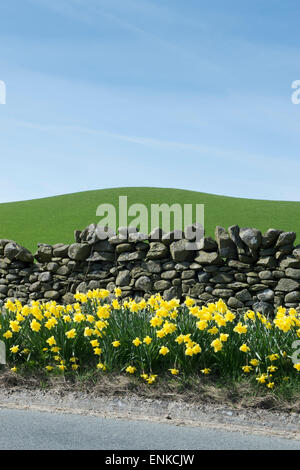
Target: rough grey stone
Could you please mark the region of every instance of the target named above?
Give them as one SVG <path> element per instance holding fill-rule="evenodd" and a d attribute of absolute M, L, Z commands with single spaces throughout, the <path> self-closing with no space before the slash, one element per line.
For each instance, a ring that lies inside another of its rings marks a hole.
<path fill-rule="evenodd" d="M 285 295 L 284 301 L 285 303 L 289 303 L 300 302 L 300 291 L 292 291 Z"/>
<path fill-rule="evenodd" d="M 76 291 L 80 293 L 86 293 L 88 289 L 86 282 L 82 282 L 78 284 L 77 287 Z"/>
<path fill-rule="evenodd" d="M 186 270 L 182 272 L 181 277 L 183 280 L 194 279 L 195 277 L 195 272 L 192 270 Z"/>
<path fill-rule="evenodd" d="M 280 261 L 280 266 L 279 264 L 280 269 L 284 270 L 287 268 L 293 268 L 300 269 L 300 260 L 299 260 L 296 258 L 288 256 L 285 257 L 285 258 Z"/>
<path fill-rule="evenodd" d="M 196 271 L 202 269 L 202 266 L 198 263 L 194 262 L 190 264 L 190 269 L 192 269 Z M 176 264 L 175 268 L 176 270 L 176 266 L 177 266 Z"/>
<path fill-rule="evenodd" d="M 130 233 L 128 236 L 128 240 L 129 242 L 133 242 L 135 243 L 147 241 L 149 237 L 147 237 L 149 236 L 140 232 L 137 233 Z"/>
<path fill-rule="evenodd" d="M 274 309 L 272 305 L 272 304 L 265 302 L 261 301 L 253 304 L 253 309 L 258 312 L 266 316 L 274 314 L 273 313 Z"/>
<path fill-rule="evenodd" d="M 219 254 L 221 258 L 238 259 L 237 248 L 236 246 L 232 240 L 229 235 L 223 227 L 217 226 L 215 230 L 215 237 L 218 247 Z"/>
<path fill-rule="evenodd" d="M 191 263 L 187 261 L 182 261 L 184 262 L 176 263 L 174 267 L 175 267 L 176 271 L 183 271 L 188 269 L 191 268 Z M 199 266 L 198 264 L 197 266 Z"/>
<path fill-rule="evenodd" d="M 246 274 L 244 273 L 238 273 L 234 274 L 234 276 L 236 280 L 236 281 L 241 282 L 246 282 L 247 278 Z"/>
<path fill-rule="evenodd" d="M 299 246 L 297 247 L 293 250 L 293 255 L 296 259 L 300 261 L 300 248 Z"/>
<path fill-rule="evenodd" d="M 152 287 L 152 283 L 150 278 L 146 276 L 142 276 L 136 280 L 135 285 L 136 289 L 141 290 L 145 292 L 150 292 Z"/>
<path fill-rule="evenodd" d="M 33 283 L 32 283 L 29 288 L 29 291 L 32 292 L 37 292 L 39 291 L 41 287 L 41 283 L 38 281 Z"/>
<path fill-rule="evenodd" d="M 157 227 L 152 230 L 149 235 L 149 240 L 150 242 L 157 241 L 161 241 L 163 236 L 165 233 L 161 228 Z"/>
<path fill-rule="evenodd" d="M 282 232 L 281 230 L 277 230 L 272 228 L 269 228 L 265 233 L 262 238 L 262 247 L 265 248 L 269 248 L 275 245 L 277 240 L 279 236 Z"/>
<path fill-rule="evenodd" d="M 235 282 L 229 283 L 228 282 L 227 287 L 231 289 L 238 290 L 247 289 L 249 284 L 237 281 Z"/>
<path fill-rule="evenodd" d="M 116 279 L 116 286 L 120 287 L 128 285 L 131 279 L 130 272 L 129 270 L 122 270 L 124 271 L 120 271 Z"/>
<path fill-rule="evenodd" d="M 184 235 L 187 240 L 192 241 L 198 241 L 202 239 L 203 239 L 205 231 L 203 226 L 202 224 L 197 222 L 198 223 L 194 223 L 191 225 L 186 226 L 184 230 Z"/>
<path fill-rule="evenodd" d="M 57 275 L 64 276 L 68 276 L 66 275 L 70 274 L 71 270 L 69 266 L 65 265 L 60 267 L 59 267 L 57 271 L 56 272 Z"/>
<path fill-rule="evenodd" d="M 28 263 L 32 263 L 34 262 L 34 258 L 32 254 L 29 250 L 25 248 L 20 246 L 20 250 L 19 251 L 16 255 L 16 259 L 23 262 Z"/>
<path fill-rule="evenodd" d="M 234 295 L 234 291 L 230 289 L 214 289 L 212 292 L 212 293 L 215 297 L 222 298 L 228 298 Z"/>
<path fill-rule="evenodd" d="M 163 295 L 164 300 L 169 301 L 176 298 L 179 300 L 182 294 L 181 289 L 178 287 L 172 286 L 171 288 L 164 290 Z"/>
<path fill-rule="evenodd" d="M 247 252 L 247 247 L 242 240 L 240 236 L 240 227 L 237 225 L 233 225 L 235 226 L 230 226 L 228 229 L 228 233 L 231 239 L 235 245 L 237 249 L 238 254 L 246 254 Z"/>
<path fill-rule="evenodd" d="M 103 252 L 107 252 L 114 253 L 115 249 L 115 247 L 107 240 L 100 240 L 102 241 L 97 241 L 93 246 L 93 251 L 102 253 Z"/>
<path fill-rule="evenodd" d="M 227 303 L 230 308 L 235 309 L 241 308 L 245 306 L 244 305 L 243 302 L 240 301 L 234 297 L 230 297 Z"/>
<path fill-rule="evenodd" d="M 261 292 L 265 290 L 266 289 L 266 285 L 264 284 L 255 284 L 250 286 L 249 285 L 249 290 L 252 292 Z"/>
<path fill-rule="evenodd" d="M 284 247 L 282 246 L 293 244 L 296 238 L 296 233 L 294 232 L 284 232 L 279 235 L 279 236 L 276 243 L 276 247 Z"/>
<path fill-rule="evenodd" d="M 160 262 L 158 261 L 149 260 L 142 263 L 142 267 L 151 273 L 159 273 L 162 271 Z"/>
<path fill-rule="evenodd" d="M 202 272 L 198 272 L 198 279 L 200 283 L 205 283 L 209 282 L 209 281 L 211 277 L 211 275 L 209 273 L 201 271 Z"/>
<path fill-rule="evenodd" d="M 292 279 L 283 278 L 279 280 L 276 290 L 278 291 L 289 292 L 297 290 L 299 287 L 299 282 L 296 281 Z"/>
<path fill-rule="evenodd" d="M 73 295 L 71 292 L 69 292 L 65 293 L 62 297 L 62 299 L 63 303 L 67 304 L 71 304 L 75 303 L 74 293 Z"/>
<path fill-rule="evenodd" d="M 97 252 L 95 251 L 91 253 L 91 255 L 85 260 L 88 262 L 110 261 L 114 261 L 115 257 L 115 254 L 110 252 Z"/>
<path fill-rule="evenodd" d="M 240 237 L 245 244 L 246 245 L 252 250 L 256 251 L 261 246 L 262 240 L 262 236 L 261 232 L 257 229 L 253 228 L 241 228 L 240 231 Z"/>
<path fill-rule="evenodd" d="M 285 272 L 286 276 L 295 280 L 300 280 L 300 269 L 291 268 L 287 268 Z"/>
<path fill-rule="evenodd" d="M 153 260 L 154 259 L 163 259 L 169 256 L 169 251 L 168 247 L 164 244 L 160 242 L 151 242 L 149 251 L 147 253 L 147 259 Z"/>
<path fill-rule="evenodd" d="M 148 251 L 149 249 L 149 243 L 145 242 L 139 242 L 135 243 L 135 249 L 138 251 Z"/>
<path fill-rule="evenodd" d="M 198 252 L 196 258 L 195 256 L 195 261 L 201 265 L 208 265 L 212 264 L 215 265 L 219 265 L 219 266 L 223 264 L 223 260 L 222 259 L 218 254 L 219 253 L 211 252 L 200 251 L 201 252 Z"/>
<path fill-rule="evenodd" d="M 240 301 L 244 303 L 248 301 L 252 300 L 252 296 L 251 295 L 247 289 L 243 289 L 235 294 L 235 297 Z"/>
<path fill-rule="evenodd" d="M 172 242 L 170 245 L 170 251 L 172 258 L 175 262 L 181 262 L 185 261 L 190 260 L 192 259 L 194 255 L 194 251 L 190 249 L 191 245 L 192 244 L 188 241 L 184 239 L 181 240 Z"/>
<path fill-rule="evenodd" d="M 214 296 L 211 294 L 207 292 L 205 292 L 199 296 L 199 299 L 203 300 L 205 302 L 213 301 L 214 300 Z"/>
<path fill-rule="evenodd" d="M 210 280 L 210 282 L 215 283 L 229 283 L 233 281 L 233 276 L 229 274 L 225 273 L 218 273 L 217 275 L 213 276 Z"/>
<path fill-rule="evenodd" d="M 260 301 L 269 302 L 273 301 L 274 297 L 274 293 L 271 289 L 267 289 L 263 291 L 258 293 L 257 296 L 257 297 Z"/>
<path fill-rule="evenodd" d="M 81 239 L 80 237 L 81 233 L 81 231 L 79 230 L 74 230 L 74 239 L 75 243 L 80 243 Z"/>
<path fill-rule="evenodd" d="M 134 245 L 130 243 L 123 243 L 116 245 L 116 253 L 119 254 L 120 254 L 124 252 L 130 252 L 135 251 Z"/>
<path fill-rule="evenodd" d="M 267 256 L 269 257 L 262 257 L 258 259 L 257 264 L 259 266 L 261 266 L 265 268 L 269 268 L 271 269 L 276 267 L 277 266 L 277 262 L 275 258 L 271 256 Z"/>
<path fill-rule="evenodd" d="M 216 241 L 213 238 L 209 237 L 203 237 L 198 243 L 198 250 L 203 250 L 207 252 L 216 252 L 218 249 L 218 245 Z"/>
<path fill-rule="evenodd" d="M 59 292 L 58 292 L 54 290 L 50 290 L 50 291 L 43 292 L 45 293 L 43 294 L 45 299 L 50 300 L 55 300 L 59 298 L 60 296 Z"/>
<path fill-rule="evenodd" d="M 271 248 L 260 249 L 259 252 L 259 256 L 261 257 L 274 256 L 276 254 L 277 248 L 273 247 L 269 247 Z"/>
<path fill-rule="evenodd" d="M 163 241 L 161 242 L 167 246 L 170 246 L 172 242 L 181 240 L 185 238 L 184 233 L 182 230 L 177 229 L 175 230 L 174 230 L 164 234 L 161 241 Z"/>
<path fill-rule="evenodd" d="M 0 239 L 0 246 L 2 247 L 4 247 L 9 243 L 14 241 L 7 239 Z"/>
<path fill-rule="evenodd" d="M 293 244 L 289 244 L 287 245 L 283 245 L 276 249 L 280 250 L 276 252 L 275 257 L 277 258 L 282 257 L 283 254 L 288 255 L 292 254 L 292 253 L 294 249 L 294 245 Z"/>
<path fill-rule="evenodd" d="M 169 281 L 165 280 L 159 280 L 161 281 L 156 281 L 154 284 L 154 289 L 159 292 L 164 291 L 170 288 L 171 287 L 171 283 Z"/>
<path fill-rule="evenodd" d="M 171 270 L 169 271 L 165 271 L 161 274 L 161 278 L 165 280 L 172 280 L 176 278 L 178 274 L 176 270 Z"/>
<path fill-rule="evenodd" d="M 52 274 L 49 272 L 44 272 L 39 275 L 38 280 L 41 282 L 51 282 L 52 280 Z"/>
<path fill-rule="evenodd" d="M 53 257 L 66 258 L 68 255 L 69 245 L 65 245 L 63 244 L 59 246 L 57 246 L 54 248 L 53 249 Z"/>
<path fill-rule="evenodd" d="M 127 252 L 120 254 L 117 260 L 119 261 L 117 262 L 126 262 L 133 261 L 142 260 L 145 258 L 145 254 L 142 252 L 138 252 L 126 253 Z"/>
<path fill-rule="evenodd" d="M 117 234 L 119 235 L 114 235 L 108 238 L 108 240 L 110 244 L 115 245 L 123 244 L 127 242 L 128 242 L 127 236 L 123 236 L 122 234 Z"/>
<path fill-rule="evenodd" d="M 175 267 L 175 263 L 172 261 L 167 261 L 162 264 L 162 269 L 165 271 L 173 270 Z"/>
<path fill-rule="evenodd" d="M 204 293 L 205 289 L 205 284 L 196 283 L 196 284 L 191 287 L 189 292 L 192 297 L 197 297 Z"/>
<path fill-rule="evenodd" d="M 6 285 L 2 285 L 1 283 L 0 288 L 0 292 L 1 294 L 5 294 L 6 295 L 8 291 L 8 286 Z"/>
<path fill-rule="evenodd" d="M 13 260 L 18 253 L 20 249 L 20 247 L 16 242 L 10 241 L 12 242 L 7 243 L 4 248 L 4 256 L 8 258 L 9 260 Z"/>
<path fill-rule="evenodd" d="M 230 267 L 235 268 L 239 270 L 248 270 L 251 266 L 249 264 L 241 262 L 242 261 L 234 260 L 229 260 L 228 265 Z"/>
<path fill-rule="evenodd" d="M 88 244 L 84 244 L 86 243 L 80 244 L 76 243 L 71 245 L 70 244 L 68 251 L 68 255 L 71 260 L 80 261 L 82 261 L 86 259 L 89 255 L 91 250 L 91 246 Z"/>
<path fill-rule="evenodd" d="M 271 271 L 267 270 L 266 271 L 262 271 L 258 273 L 259 278 L 262 280 L 271 280 L 273 279 L 273 275 Z"/>

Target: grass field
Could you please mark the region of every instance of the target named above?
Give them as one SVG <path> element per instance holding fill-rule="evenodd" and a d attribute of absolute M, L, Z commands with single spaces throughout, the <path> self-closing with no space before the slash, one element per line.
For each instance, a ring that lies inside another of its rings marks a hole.
<path fill-rule="evenodd" d="M 95 212 L 99 204 L 106 203 L 114 204 L 117 210 L 119 195 L 128 196 L 128 206 L 134 203 L 144 203 L 148 208 L 152 204 L 172 203 L 189 204 L 205 204 L 205 234 L 213 237 L 216 224 L 227 228 L 231 225 L 237 224 L 242 227 L 254 227 L 264 232 L 269 228 L 276 228 L 297 233 L 297 243 L 300 243 L 300 202 L 270 201 L 235 198 L 185 190 L 165 188 L 135 187 L 128 188 L 124 187 L 83 192 L 32 200 L 0 204 L 0 238 L 11 238 L 32 251 L 36 250 L 37 243 L 69 243 L 73 241 L 73 231 L 77 229 L 81 230 L 91 223 L 100 221 Z"/>

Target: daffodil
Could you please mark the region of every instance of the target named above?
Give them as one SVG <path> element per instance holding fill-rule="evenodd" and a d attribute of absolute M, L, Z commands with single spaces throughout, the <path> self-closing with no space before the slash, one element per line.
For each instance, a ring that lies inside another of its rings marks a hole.
<path fill-rule="evenodd" d="M 13 333 L 9 330 L 7 330 L 3 335 L 4 338 L 8 339 L 12 337 L 13 335 Z"/>
<path fill-rule="evenodd" d="M 234 327 L 233 331 L 238 333 L 239 334 L 243 334 L 247 333 L 248 327 L 247 329 L 247 325 L 243 325 L 240 321 L 235 328 Z"/>
<path fill-rule="evenodd" d="M 10 323 L 10 329 L 14 332 L 19 332 L 21 328 L 20 324 L 19 326 L 19 321 L 15 320 L 16 321 L 11 320 Z"/>
<path fill-rule="evenodd" d="M 39 331 L 41 327 L 41 324 L 35 319 L 33 319 L 30 324 L 32 330 L 36 332 L 40 332 Z"/>
<path fill-rule="evenodd" d="M 223 347 L 222 343 L 220 339 L 215 339 L 215 340 L 211 342 L 211 346 L 214 348 L 214 352 L 219 352 L 222 348 Z"/>
<path fill-rule="evenodd" d="M 65 333 L 65 335 L 66 335 L 68 339 L 71 339 L 75 338 L 76 334 L 76 330 L 74 328 L 70 330 Z"/>
<path fill-rule="evenodd" d="M 245 366 L 244 367 L 243 365 L 242 370 L 246 373 L 252 372 L 250 371 L 253 370 L 253 368 L 251 366 L 247 365 Z"/>
<path fill-rule="evenodd" d="M 255 379 L 260 383 L 265 383 L 266 381 L 267 375 L 265 374 L 261 374 L 260 376 Z"/>
<path fill-rule="evenodd" d="M 54 336 L 51 337 L 46 340 L 46 342 L 51 346 L 56 345 L 56 341 L 54 337 Z"/>
<path fill-rule="evenodd" d="M 168 354 L 169 353 L 169 349 L 165 346 L 162 346 L 159 351 L 159 354 L 164 355 Z"/>
<path fill-rule="evenodd" d="M 131 342 L 137 347 L 141 344 L 142 344 L 142 341 L 137 337 Z"/>
<path fill-rule="evenodd" d="M 229 334 L 227 334 L 221 333 L 220 335 L 220 339 L 222 342 L 226 342 L 229 336 Z"/>
<path fill-rule="evenodd" d="M 148 345 L 152 342 L 152 338 L 148 336 L 146 336 L 143 340 L 144 343 Z"/>

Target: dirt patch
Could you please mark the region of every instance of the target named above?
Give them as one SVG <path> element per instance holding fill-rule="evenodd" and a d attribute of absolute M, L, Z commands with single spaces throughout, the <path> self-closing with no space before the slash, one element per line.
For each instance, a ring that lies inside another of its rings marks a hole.
<path fill-rule="evenodd" d="M 170 402 L 179 402 L 191 405 L 209 405 L 214 406 L 218 405 L 225 406 L 240 410 L 271 410 L 286 413 L 294 413 L 300 416 L 300 392 L 291 398 L 285 398 L 265 389 L 261 390 L 254 389 L 247 380 L 236 383 L 220 383 L 212 378 L 203 376 L 189 379 L 184 381 L 179 378 L 161 377 L 158 382 L 150 385 L 141 381 L 138 377 L 122 374 L 111 373 L 107 374 L 95 373 L 93 372 L 83 376 L 65 375 L 58 376 L 41 373 L 35 373 L 24 375 L 13 373 L 6 367 L 0 371 L 0 394 L 7 397 L 20 393 L 27 394 L 25 392 L 54 394 L 63 397 L 75 393 L 77 397 L 87 396 L 92 399 L 107 398 L 137 397 L 145 400 L 149 399 Z"/>

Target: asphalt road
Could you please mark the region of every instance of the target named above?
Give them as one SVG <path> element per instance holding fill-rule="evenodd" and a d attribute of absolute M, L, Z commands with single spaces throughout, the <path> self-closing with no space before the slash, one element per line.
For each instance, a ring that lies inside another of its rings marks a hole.
<path fill-rule="evenodd" d="M 251 435 L 238 432 L 223 431 L 196 427 L 183 426 L 145 421 L 135 421 L 119 419 L 103 418 L 91 416 L 9 409 L 0 409 L 0 450 L 156 450 L 300 450 L 300 441 L 260 435 Z"/>

